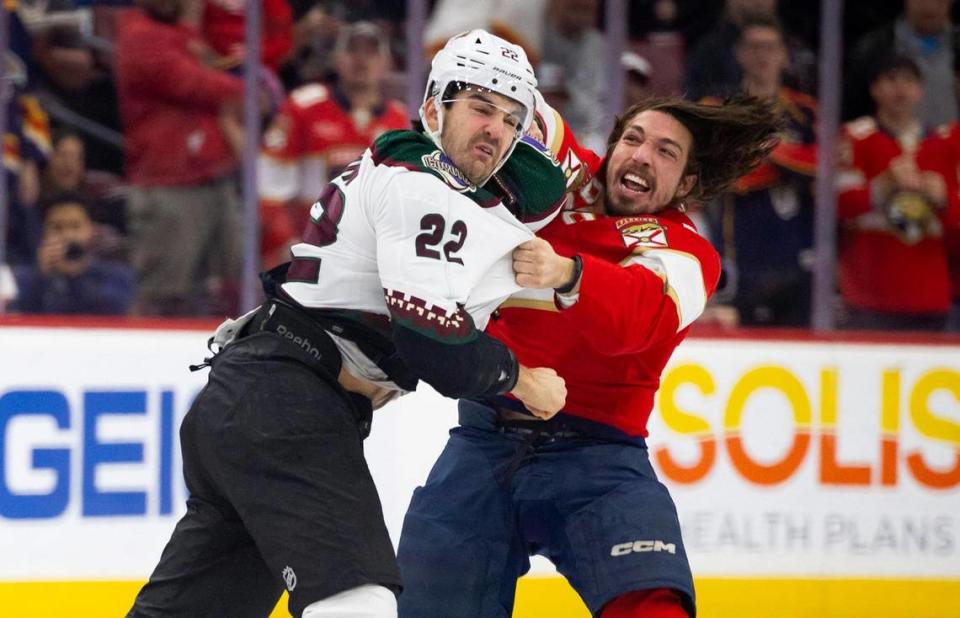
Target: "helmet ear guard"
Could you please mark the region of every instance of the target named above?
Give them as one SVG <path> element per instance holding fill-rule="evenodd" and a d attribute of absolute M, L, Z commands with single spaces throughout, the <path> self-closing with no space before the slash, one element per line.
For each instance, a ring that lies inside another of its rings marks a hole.
<path fill-rule="evenodd" d="M 511 146 L 493 171 L 497 172 L 509 157 L 520 138 L 528 129 L 534 117 L 537 81 L 532 68 L 522 48 L 480 29 L 455 35 L 434 57 L 420 109 L 421 121 L 428 135 L 442 151 L 441 139 L 444 111 L 442 98 L 450 85 L 456 82 L 472 85 L 516 101 L 523 106 L 523 112 L 516 135 Z M 426 120 L 426 102 L 433 97 L 438 119 L 436 131 L 431 131 Z"/>

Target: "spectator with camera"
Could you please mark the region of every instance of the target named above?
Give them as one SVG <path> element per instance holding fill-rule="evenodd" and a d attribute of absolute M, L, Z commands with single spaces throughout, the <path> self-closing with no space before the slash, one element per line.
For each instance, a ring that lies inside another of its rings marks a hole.
<path fill-rule="evenodd" d="M 74 194 L 64 194 L 40 205 L 43 216 L 43 232 L 35 264 L 14 269 L 19 292 L 12 309 L 24 313 L 112 315 L 124 315 L 129 307 L 133 292 L 133 275 L 128 265 L 101 259 L 94 248 L 94 224 L 87 205 L 81 196 Z"/>
<path fill-rule="evenodd" d="M 929 330 L 943 330 L 950 305 L 950 289 L 943 231 L 956 225 L 959 214 L 956 171 L 947 141 L 923 125 L 918 109 L 923 96 L 923 76 L 916 62 L 907 56 L 892 54 L 880 60 L 870 73 L 870 94 L 876 106 L 876 113 L 847 123 L 841 150 L 843 170 L 839 176 L 838 216 L 840 220 L 839 283 L 846 310 L 847 328 Z"/>

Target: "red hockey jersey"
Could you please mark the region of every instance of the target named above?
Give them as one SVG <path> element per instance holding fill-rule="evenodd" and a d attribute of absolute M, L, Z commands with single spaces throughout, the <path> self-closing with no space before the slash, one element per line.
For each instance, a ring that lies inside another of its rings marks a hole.
<path fill-rule="evenodd" d="M 944 232 L 952 290 L 952 296 L 955 302 L 960 300 L 960 213 L 958 213 L 958 221 L 947 221 Z M 956 122 L 940 128 L 939 132 L 941 136 L 945 138 L 952 152 L 954 169 L 960 170 L 960 123 Z"/>
<path fill-rule="evenodd" d="M 957 175 L 947 143 L 936 135 L 922 136 L 918 143 L 905 146 L 894 136 L 879 126 L 871 116 L 847 123 L 841 153 L 843 169 L 839 176 L 838 215 L 841 224 L 838 260 L 840 289 L 845 302 L 854 307 L 892 313 L 947 313 L 950 301 L 949 281 L 943 235 L 944 227 L 955 226 L 960 207 L 957 194 Z M 912 157 L 920 171 L 936 172 L 944 179 L 947 197 L 945 205 L 934 205 L 917 196 L 905 195 L 902 205 L 892 198 L 878 204 L 875 181 L 888 174 L 892 162 L 900 156 Z"/>
<path fill-rule="evenodd" d="M 522 365 L 553 367 L 566 381 L 568 396 L 564 412 L 613 426 L 630 435 L 647 436 L 647 423 L 664 366 L 716 288 L 720 272 L 720 257 L 710 243 L 699 234 L 687 216 L 672 208 L 655 215 L 616 217 L 594 214 L 601 189 L 596 177 L 603 160 L 594 153 L 579 146 L 565 122 L 549 108 L 537 109 L 545 140 L 563 166 L 578 210 L 565 212 L 539 233 L 562 256 L 582 255 L 583 269 L 578 301 L 567 309 L 558 304 L 552 290 L 524 290 L 505 302 L 486 330 L 513 349 Z"/>
<path fill-rule="evenodd" d="M 407 128 L 409 124 L 406 108 L 401 102 L 390 100 L 372 114 L 352 112 L 346 99 L 334 89 L 320 84 L 308 84 L 293 91 L 265 134 L 263 147 L 258 168 L 260 182 L 261 234 L 261 250 L 267 261 L 279 250 L 286 257 L 285 245 L 292 241 L 304 227 L 310 208 L 330 179 L 336 177 L 346 165 L 357 159 L 377 137 L 389 130 Z"/>
<path fill-rule="evenodd" d="M 582 255 L 583 271 L 578 301 L 567 309 L 556 304 L 552 290 L 524 290 L 501 306 L 498 319 L 492 321 L 487 331 L 507 344 L 526 367 L 551 366 L 565 379 L 569 394 L 564 412 L 608 424 L 632 435 L 647 435 L 646 427 L 664 366 L 716 288 L 720 270 L 720 257 L 707 240 L 699 235 L 687 216 L 670 208 L 656 216 L 613 217 L 577 212 L 564 213 L 540 233 L 563 256 Z"/>
<path fill-rule="evenodd" d="M 358 158 L 375 139 L 388 130 L 409 128 L 409 121 L 405 106 L 397 101 L 389 100 L 373 114 L 360 114 L 352 111 L 346 99 L 333 88 L 319 84 L 309 84 L 293 91 L 265 134 L 260 167 L 261 196 L 265 201 L 284 202 L 296 199 L 309 205 L 313 203 L 328 181 L 338 175 L 346 165 Z"/>
<path fill-rule="evenodd" d="M 245 2 L 241 0 L 206 0 L 202 20 L 202 31 L 205 38 L 219 55 L 229 59 L 233 63 L 226 68 L 242 64 L 245 54 Z M 274 71 L 278 71 L 293 49 L 293 21 L 291 7 L 286 0 L 263 0 L 261 6 L 261 59 L 262 63 Z"/>

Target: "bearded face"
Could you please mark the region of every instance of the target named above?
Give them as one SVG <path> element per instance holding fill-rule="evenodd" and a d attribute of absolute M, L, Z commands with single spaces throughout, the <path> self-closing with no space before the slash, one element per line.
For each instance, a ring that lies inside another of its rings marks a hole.
<path fill-rule="evenodd" d="M 624 132 L 608 156 L 605 181 L 605 205 L 607 214 L 616 215 L 652 214 L 660 211 L 683 198 L 693 187 L 697 177 L 684 174 L 692 144 L 692 135 L 685 126 L 668 113 L 652 110 L 647 110 L 639 113 L 627 123 Z"/>

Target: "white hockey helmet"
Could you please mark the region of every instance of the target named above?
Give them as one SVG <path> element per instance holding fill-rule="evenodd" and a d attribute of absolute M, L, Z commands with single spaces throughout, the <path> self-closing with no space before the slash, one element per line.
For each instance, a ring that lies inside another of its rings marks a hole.
<path fill-rule="evenodd" d="M 456 82 L 476 86 L 519 102 L 524 108 L 512 146 L 505 154 L 500 165 L 509 157 L 518 140 L 528 129 L 534 118 L 537 81 L 533 69 L 521 47 L 480 29 L 476 29 L 456 35 L 448 40 L 445 46 L 434 56 L 423 99 L 420 109 L 420 118 L 428 134 L 441 149 L 440 136 L 443 125 L 443 106 L 439 98 L 445 94 L 449 85 Z M 437 97 L 438 130 L 432 133 L 427 126 L 425 115 L 425 103 L 429 97 Z"/>

